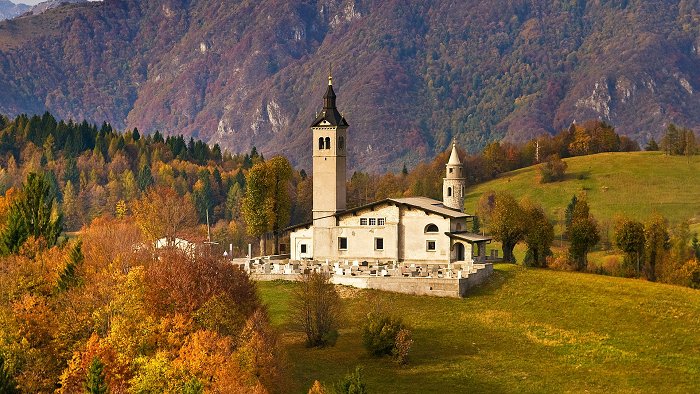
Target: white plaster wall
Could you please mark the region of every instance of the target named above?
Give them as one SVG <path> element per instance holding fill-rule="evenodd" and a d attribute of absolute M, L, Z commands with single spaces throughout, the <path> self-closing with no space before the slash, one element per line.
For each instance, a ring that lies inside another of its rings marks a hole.
<path fill-rule="evenodd" d="M 450 238 L 444 233 L 450 231 L 451 227 L 450 220 L 439 215 L 433 214 L 414 208 L 410 209 L 402 207 L 400 212 L 401 216 L 401 223 L 399 227 L 399 238 L 402 245 L 399 258 L 405 262 L 428 263 L 448 263 L 450 258 Z M 436 233 L 425 233 L 426 226 L 431 223 L 437 225 L 439 231 Z M 427 250 L 427 240 L 436 240 L 436 251 L 430 251 Z"/>
<path fill-rule="evenodd" d="M 386 203 L 385 205 L 357 212 L 353 215 L 343 216 L 339 221 L 339 227 L 334 229 L 333 243 L 334 257 L 339 260 L 378 261 L 398 261 L 399 237 L 398 233 L 399 217 L 399 208 Z M 385 225 L 360 225 L 360 218 L 375 219 L 384 218 Z M 348 241 L 347 250 L 338 250 L 338 237 L 345 237 Z M 383 238 L 384 246 L 383 250 L 375 250 L 375 238 Z"/>
<path fill-rule="evenodd" d="M 314 248 L 313 241 L 313 232 L 312 228 L 304 228 L 295 231 L 290 234 L 290 256 L 292 260 L 310 259 L 313 258 L 313 252 Z M 301 244 L 307 244 L 307 253 L 303 254 L 301 252 Z"/>

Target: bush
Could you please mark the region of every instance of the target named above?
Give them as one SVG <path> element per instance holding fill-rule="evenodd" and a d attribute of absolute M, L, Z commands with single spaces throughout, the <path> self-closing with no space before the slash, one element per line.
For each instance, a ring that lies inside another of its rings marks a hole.
<path fill-rule="evenodd" d="M 382 314 L 379 312 L 370 312 L 362 328 L 362 337 L 363 345 L 370 354 L 374 356 L 381 356 L 394 354 L 397 342 L 397 337 L 400 332 L 405 329 L 401 321 Z M 408 337 L 401 339 L 405 342 L 401 346 L 407 345 L 406 341 L 410 339 L 410 332 Z M 410 349 L 410 342 L 408 345 Z M 403 335 L 405 337 L 405 332 Z"/>
<path fill-rule="evenodd" d="M 546 183 L 564 180 L 566 170 L 568 166 L 566 162 L 563 161 L 556 155 L 550 157 L 547 161 L 540 166 L 540 174 L 541 176 L 540 183 Z"/>
<path fill-rule="evenodd" d="M 547 260 L 547 267 L 554 270 L 567 271 L 575 271 L 575 265 L 566 254 L 557 254 L 559 255 L 551 256 L 547 257 L 546 262 Z"/>
<path fill-rule="evenodd" d="M 408 359 L 408 354 L 413 343 L 412 334 L 410 330 L 404 328 L 399 331 L 396 337 L 395 341 L 395 345 L 393 351 L 392 351 L 394 359 L 397 363 L 402 365 L 407 363 Z"/>
<path fill-rule="evenodd" d="M 293 323 L 303 330 L 306 335 L 306 347 L 321 347 L 335 344 L 338 336 L 337 327 L 340 317 L 341 309 L 340 298 L 327 273 L 312 272 L 301 275 L 300 284 L 295 292 L 292 307 L 292 315 Z"/>
<path fill-rule="evenodd" d="M 335 385 L 334 390 L 336 394 L 367 394 L 368 392 L 366 385 L 362 380 L 361 373 L 362 368 L 358 366 L 354 373 L 349 373 L 340 381 Z"/>

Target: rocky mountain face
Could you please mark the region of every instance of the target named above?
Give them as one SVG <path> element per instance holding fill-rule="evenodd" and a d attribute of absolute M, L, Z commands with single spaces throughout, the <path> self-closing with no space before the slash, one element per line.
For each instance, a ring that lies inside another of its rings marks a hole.
<path fill-rule="evenodd" d="M 8 0 L 0 0 L 0 21 L 13 18 L 22 14 L 28 11 L 32 7 L 25 4 L 16 4 Z"/>
<path fill-rule="evenodd" d="M 40 3 L 32 7 L 28 12 L 33 15 L 37 15 L 47 11 L 58 7 L 63 5 L 77 3 L 85 3 L 90 0 L 49 0 Z"/>
<path fill-rule="evenodd" d="M 523 140 L 568 126 L 573 121 L 600 117 L 641 142 L 661 134 L 668 121 L 700 129 L 700 0 L 507 0 L 431 0 L 258 0 L 254 1 L 170 0 L 151 2 L 132 0 L 110 0 L 61 7 L 39 15 L 0 22 L 0 112 L 10 114 L 49 110 L 60 117 L 110 122 L 117 127 L 137 127 L 143 132 L 184 133 L 241 152 L 256 146 L 267 156 L 280 152 L 306 168 L 310 167 L 311 146 L 309 125 L 322 105 L 329 65 L 333 64 L 334 85 L 339 107 L 348 121 L 352 168 L 377 171 L 396 170 L 443 151 L 453 137 L 473 152 L 496 139 Z"/>

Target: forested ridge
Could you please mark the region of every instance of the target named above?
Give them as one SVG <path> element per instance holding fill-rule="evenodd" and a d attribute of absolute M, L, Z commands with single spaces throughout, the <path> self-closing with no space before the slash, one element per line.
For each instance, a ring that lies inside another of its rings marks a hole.
<path fill-rule="evenodd" d="M 403 162 L 414 165 L 445 149 L 453 137 L 472 154 L 501 137 L 522 142 L 542 133 L 555 133 L 576 121 L 599 118 L 616 126 L 618 132 L 645 144 L 652 136 L 659 140 L 669 122 L 697 128 L 700 123 L 698 49 L 700 45 L 700 4 L 697 0 L 555 1 L 364 1 L 356 0 L 228 2 L 171 0 L 157 3 L 129 0 L 66 6 L 39 15 L 0 22 L 0 112 L 11 114 L 51 112 L 64 119 L 85 119 L 96 124 L 106 120 L 119 128 L 191 136 L 241 154 L 254 146 L 267 155 L 281 154 L 308 171 L 310 160 L 309 122 L 320 107 L 329 63 L 333 64 L 339 107 L 350 123 L 350 168 L 361 170 L 400 169 Z M 401 139 L 401 145 L 385 143 Z"/>

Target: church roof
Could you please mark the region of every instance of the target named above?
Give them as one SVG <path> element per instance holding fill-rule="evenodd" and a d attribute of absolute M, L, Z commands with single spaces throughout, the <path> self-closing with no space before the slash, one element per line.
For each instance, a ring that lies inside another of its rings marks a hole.
<path fill-rule="evenodd" d="M 450 165 L 462 165 L 462 164 L 457 151 L 456 142 L 453 142 L 453 144 L 451 154 L 447 164 Z"/>
<path fill-rule="evenodd" d="M 338 212 L 333 216 L 338 217 L 355 213 L 359 211 L 385 204 L 392 204 L 402 206 L 406 206 L 442 216 L 446 218 L 467 218 L 473 216 L 450 208 L 445 207 L 441 201 L 425 197 L 407 197 L 405 198 L 388 198 L 364 205 Z M 289 231 L 304 227 L 310 227 L 314 223 L 310 221 L 285 228 L 283 231 Z"/>
<path fill-rule="evenodd" d="M 417 208 L 446 217 L 455 218 L 462 218 L 472 216 L 459 211 L 445 207 L 442 201 L 440 201 L 425 197 L 408 197 L 404 198 L 399 198 L 387 199 L 400 204 Z"/>
<path fill-rule="evenodd" d="M 325 126 L 339 126 L 348 127 L 348 123 L 340 113 L 336 106 L 336 96 L 332 84 L 332 76 L 329 76 L 329 82 L 327 90 L 324 96 L 324 106 L 322 111 L 318 113 L 314 121 L 310 127 Z"/>

